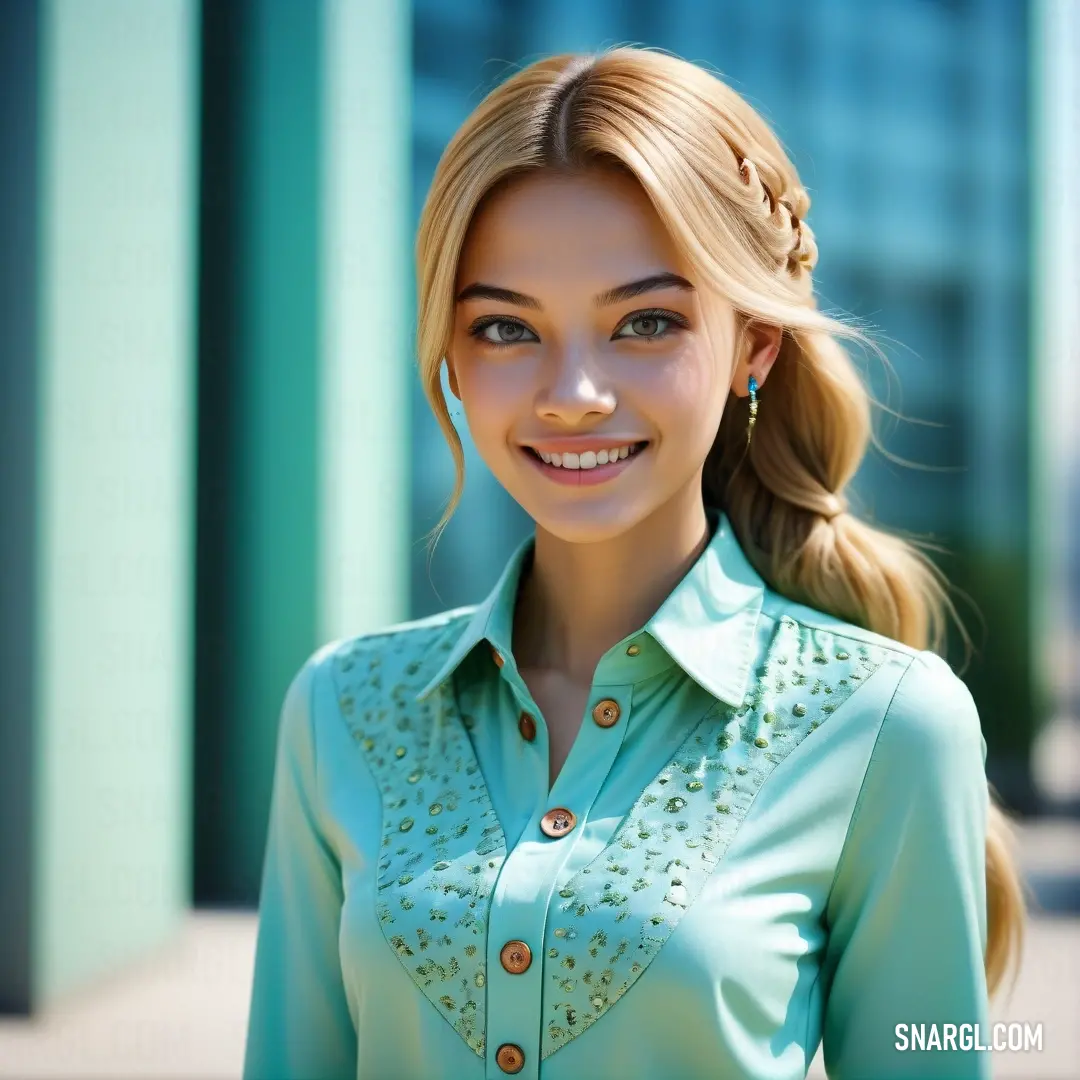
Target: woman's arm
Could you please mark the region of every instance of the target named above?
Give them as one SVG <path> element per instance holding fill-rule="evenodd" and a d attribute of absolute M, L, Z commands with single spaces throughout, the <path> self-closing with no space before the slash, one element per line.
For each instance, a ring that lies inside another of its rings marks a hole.
<path fill-rule="evenodd" d="M 357 1055 L 356 1036 L 343 989 L 338 949 L 342 893 L 339 864 L 321 829 L 316 779 L 317 764 L 311 711 L 313 682 L 319 670 L 315 656 L 306 663 L 290 684 L 281 710 L 267 843 L 262 879 L 254 977 L 243 1074 L 246 1080 L 355 1078 Z"/>
<path fill-rule="evenodd" d="M 945 1023 L 956 1025 L 958 1040 L 969 1025 L 978 1024 L 980 1042 L 989 1041 L 987 989 L 984 971 L 986 932 L 985 848 L 989 797 L 984 765 L 986 749 L 976 708 L 967 688 L 939 656 L 922 651 L 904 673 L 884 719 L 863 782 L 827 906 L 829 937 L 824 974 L 828 984 L 823 1035 L 823 1057 L 831 1080 L 904 1077 L 967 1078 L 990 1076 L 989 1054 L 981 1050 L 896 1050 L 897 1025 L 935 1024 L 943 1035 Z"/>

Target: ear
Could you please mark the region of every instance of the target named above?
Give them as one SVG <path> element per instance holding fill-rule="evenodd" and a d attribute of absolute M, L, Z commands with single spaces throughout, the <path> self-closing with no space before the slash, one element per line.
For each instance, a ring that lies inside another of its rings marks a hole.
<path fill-rule="evenodd" d="M 749 396 L 749 376 L 754 375 L 759 389 L 764 384 L 779 352 L 783 336 L 783 327 L 752 321 L 746 325 L 744 333 L 742 356 L 733 375 L 732 387 L 738 396 Z"/>

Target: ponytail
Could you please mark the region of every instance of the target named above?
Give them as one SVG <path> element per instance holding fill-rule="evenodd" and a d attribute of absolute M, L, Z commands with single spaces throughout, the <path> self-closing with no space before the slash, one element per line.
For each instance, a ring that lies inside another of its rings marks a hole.
<path fill-rule="evenodd" d="M 829 332 L 788 329 L 784 335 L 750 444 L 746 440 L 748 411 L 746 399 L 731 396 L 703 474 L 703 498 L 708 505 L 723 507 L 750 562 L 780 594 L 919 649 L 942 650 L 948 614 L 955 619 L 970 650 L 971 642 L 947 593 L 948 583 L 940 569 L 912 542 L 877 529 L 848 512 L 843 492 L 860 464 L 870 437 L 870 399 L 845 350 Z M 1017 967 L 1022 946 L 1025 915 L 1024 891 L 1012 853 L 1012 826 L 991 792 L 986 848 L 987 936 L 985 967 L 990 994 L 998 990 L 1009 968 Z"/>

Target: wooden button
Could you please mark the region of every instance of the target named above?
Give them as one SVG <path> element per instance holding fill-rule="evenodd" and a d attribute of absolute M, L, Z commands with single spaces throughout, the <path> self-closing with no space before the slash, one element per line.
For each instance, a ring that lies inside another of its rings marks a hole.
<path fill-rule="evenodd" d="M 632 657 L 639 655 L 640 651 L 640 647 L 636 644 L 630 644 L 626 650 L 626 654 Z"/>
<path fill-rule="evenodd" d="M 554 838 L 562 837 L 574 828 L 576 821 L 576 817 L 569 809 L 559 807 L 548 811 L 542 818 L 540 822 L 540 829 L 548 836 Z"/>
<path fill-rule="evenodd" d="M 519 940 L 514 940 L 506 943 L 501 950 L 500 957 L 502 965 L 506 971 L 512 974 L 520 974 L 526 971 L 531 964 L 531 950 L 527 944 Z"/>
<path fill-rule="evenodd" d="M 513 1074 L 521 1071 L 524 1065 L 524 1053 L 521 1047 L 514 1044 L 506 1043 L 500 1046 L 496 1054 L 496 1062 L 504 1072 Z"/>
<path fill-rule="evenodd" d="M 520 715 L 519 720 L 519 732 L 524 740 L 531 742 L 535 739 L 537 730 L 535 721 L 529 713 L 523 711 Z"/>
<path fill-rule="evenodd" d="M 492 657 L 497 667 L 501 669 L 505 663 L 504 659 L 497 649 L 492 648 Z"/>
<path fill-rule="evenodd" d="M 618 722 L 621 712 L 619 705 L 613 699 L 604 699 L 596 704 L 592 711 L 592 716 L 596 724 L 603 728 L 609 728 Z"/>

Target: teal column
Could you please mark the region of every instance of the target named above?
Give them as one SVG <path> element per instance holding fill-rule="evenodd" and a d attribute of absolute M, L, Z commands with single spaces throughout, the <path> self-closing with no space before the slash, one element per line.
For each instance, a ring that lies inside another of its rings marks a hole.
<path fill-rule="evenodd" d="M 362 0 L 255 0 L 237 5 L 204 6 L 203 189 L 201 315 L 200 531 L 196 801 L 196 903 L 253 905 L 258 899 L 280 706 L 290 679 L 319 644 L 406 618 L 410 491 L 409 399 L 412 245 L 409 233 L 409 7 L 398 0 L 373 5 Z"/>
<path fill-rule="evenodd" d="M 321 107 L 319 91 L 321 4 L 258 0 L 250 5 L 249 41 L 242 67 L 242 98 L 247 119 L 239 133 L 245 196 L 237 204 L 241 259 L 240 332 L 238 341 L 237 510 L 230 554 L 235 603 L 234 676 L 230 689 L 231 759 L 222 779 L 235 787 L 241 801 L 234 813 L 226 809 L 214 826 L 228 845 L 226 866 L 233 875 L 225 899 L 241 899 L 257 894 L 273 749 L 272 731 L 289 674 L 314 644 L 317 616 L 319 317 L 321 278 L 318 203 L 321 174 Z"/>
<path fill-rule="evenodd" d="M 322 140 L 320 87 L 322 4 L 289 0 L 254 0 L 236 4 L 204 3 L 200 300 L 199 553 L 195 801 L 195 903 L 250 904 L 258 893 L 278 710 L 291 673 L 316 644 L 319 516 L 319 438 L 321 241 L 319 227 Z"/>
<path fill-rule="evenodd" d="M 406 618 L 409 612 L 408 578 L 414 539 L 410 531 L 413 443 L 410 421 L 411 384 L 416 378 L 413 319 L 414 270 L 411 228 L 411 5 L 405 0 L 369 4 L 363 0 L 327 0 L 324 21 L 323 99 L 322 274 L 323 385 L 321 394 L 319 635 L 322 641 L 376 629 Z"/>
<path fill-rule="evenodd" d="M 0 1014 L 29 1012 L 34 972 L 31 944 L 34 837 L 34 757 L 37 600 L 35 587 L 37 540 L 35 522 L 38 428 L 37 310 L 38 306 L 37 210 L 40 192 L 37 129 L 38 125 L 40 12 L 34 0 L 14 0 L 5 11 L 4 33 L 0 34 L 0 159 L 6 163 L 0 174 L 0 832 L 0 994 Z"/>
<path fill-rule="evenodd" d="M 35 7 L 37 101 L 31 150 L 37 159 L 32 251 L 26 251 L 36 317 L 27 352 L 11 359 L 34 381 L 20 425 L 30 434 L 17 461 L 25 504 L 0 507 L 5 523 L 33 538 L 23 599 L 33 615 L 23 623 L 26 641 L 13 641 L 20 628 L 6 621 L 0 681 L 6 681 L 18 655 L 30 674 L 22 700 L 4 719 L 6 747 L 18 727 L 22 760 L 5 759 L 0 784 L 16 781 L 26 790 L 26 816 L 3 820 L 4 832 L 28 830 L 27 858 L 0 868 L 0 892 L 25 898 L 26 925 L 4 927 L 5 937 L 25 933 L 21 987 L 5 987 L 4 1008 L 26 1013 L 132 959 L 172 935 L 189 900 L 191 605 L 193 573 L 194 379 L 193 285 L 196 190 L 194 114 L 198 9 L 192 1 L 44 0 Z"/>

